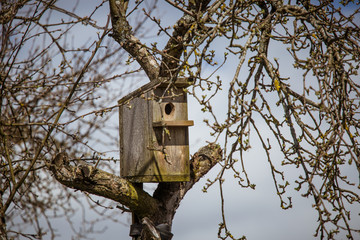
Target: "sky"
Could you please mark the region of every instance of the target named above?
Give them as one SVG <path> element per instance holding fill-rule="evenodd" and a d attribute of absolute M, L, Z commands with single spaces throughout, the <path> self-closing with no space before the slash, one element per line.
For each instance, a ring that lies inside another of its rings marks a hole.
<path fill-rule="evenodd" d="M 252 149 L 245 153 L 247 171 L 252 181 L 256 186 L 256 190 L 246 189 L 240 187 L 230 172 L 226 176 L 224 187 L 226 219 L 230 231 L 236 237 L 246 236 L 249 240 L 272 239 L 312 239 L 317 225 L 316 220 L 316 212 L 311 208 L 312 200 L 301 197 L 298 192 L 292 190 L 295 186 L 290 187 L 287 196 L 292 196 L 293 206 L 290 210 L 282 210 L 276 192 L 267 161 L 263 152 L 258 149 L 262 149 L 261 144 L 256 138 L 251 138 Z M 187 193 L 175 215 L 172 231 L 174 235 L 173 240 L 217 239 L 218 226 L 221 221 L 220 195 L 218 185 L 213 186 L 205 194 L 202 190 L 207 178 L 213 179 L 219 171 L 219 167 L 215 167 L 208 174 Z M 194 120 L 195 125 L 189 129 L 190 151 L 192 155 L 211 138 L 208 130 L 203 121 L 204 116 L 201 111 L 201 107 L 193 98 L 189 97 L 188 102 L 189 119 Z M 128 214 L 121 215 L 119 210 L 114 210 L 114 216 L 118 216 L 122 223 L 114 223 L 108 222 L 99 224 L 98 228 L 107 227 L 106 231 L 101 234 L 101 239 L 129 239 L 129 226 L 130 218 Z M 160 6 L 158 12 L 161 16 L 161 20 L 171 25 L 181 16 L 181 12 L 160 0 Z M 230 61 L 217 73 L 223 79 L 232 79 L 235 66 Z M 295 179 L 299 174 L 298 169 L 285 168 L 285 175 L 291 179 Z M 59 222 L 60 232 L 64 235 L 63 239 L 70 239 L 70 232 L 66 228 L 66 224 Z M 219 109 L 217 113 L 221 116 L 224 103 L 221 99 L 226 97 L 226 92 L 218 96 L 219 100 L 215 107 Z M 105 14 L 97 16 L 100 21 L 105 21 L 108 11 L 106 3 L 104 9 L 99 12 Z M 79 4 L 82 4 L 81 13 L 87 14 L 86 0 L 81 0 Z M 284 46 L 272 46 L 275 52 L 284 51 Z M 273 153 L 273 159 L 279 158 L 278 164 L 282 158 L 281 153 Z M 156 38 L 156 31 L 151 37 L 143 40 L 148 43 Z M 77 36 L 86 40 L 91 33 L 85 33 Z M 117 126 L 117 113 L 111 123 Z M 285 58 L 278 59 L 285 65 L 289 60 Z M 154 189 L 154 184 L 147 184 L 147 189 Z M 96 218 L 96 214 L 92 214 L 90 209 L 89 218 Z M 295 74 L 285 70 L 284 74 L 290 76 Z M 66 0 L 61 3 L 67 5 L 70 1 Z M 259 124 L 259 129 L 266 129 Z M 159 45 L 164 44 L 160 38 Z M 115 135 L 119 131 L 114 131 Z M 118 158 L 118 154 L 114 154 Z"/>

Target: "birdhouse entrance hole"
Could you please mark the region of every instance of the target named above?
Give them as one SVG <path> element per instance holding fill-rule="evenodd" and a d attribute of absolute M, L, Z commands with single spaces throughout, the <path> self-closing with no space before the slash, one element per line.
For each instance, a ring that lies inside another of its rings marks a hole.
<path fill-rule="evenodd" d="M 174 107 L 176 107 L 171 103 L 167 103 L 165 106 L 165 112 L 168 116 L 169 115 L 174 111 Z"/>

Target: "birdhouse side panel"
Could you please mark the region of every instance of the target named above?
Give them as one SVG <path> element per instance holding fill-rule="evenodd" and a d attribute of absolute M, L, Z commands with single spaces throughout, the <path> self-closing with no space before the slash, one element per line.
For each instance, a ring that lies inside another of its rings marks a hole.
<path fill-rule="evenodd" d="M 132 100 L 129 104 L 120 107 L 120 166 L 121 170 L 120 172 L 122 177 L 136 177 L 154 173 L 151 172 L 151 153 L 148 149 L 148 144 L 151 132 L 151 123 L 150 119 L 152 119 L 150 115 L 149 102 L 141 98 L 137 98 Z"/>

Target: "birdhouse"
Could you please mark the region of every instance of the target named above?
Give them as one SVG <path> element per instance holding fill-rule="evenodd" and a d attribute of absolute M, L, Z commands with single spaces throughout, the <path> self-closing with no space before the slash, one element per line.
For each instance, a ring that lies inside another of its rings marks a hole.
<path fill-rule="evenodd" d="M 148 92 L 139 97 L 129 100 L 126 104 L 119 106 L 120 154 L 120 172 L 121 176 L 133 182 L 165 182 L 190 181 L 189 150 L 188 127 L 193 125 L 193 121 L 188 121 L 187 102 L 187 95 L 184 90 L 189 84 L 187 79 L 178 79 L 175 83 L 171 85 L 167 82 Z"/>

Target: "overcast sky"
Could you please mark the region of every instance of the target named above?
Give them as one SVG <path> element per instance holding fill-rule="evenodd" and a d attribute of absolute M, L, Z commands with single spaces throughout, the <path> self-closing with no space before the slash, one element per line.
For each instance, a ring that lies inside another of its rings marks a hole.
<path fill-rule="evenodd" d="M 245 155 L 247 170 L 252 182 L 256 184 L 256 190 L 244 189 L 239 186 L 230 173 L 226 177 L 225 185 L 226 213 L 227 223 L 233 235 L 239 237 L 246 235 L 248 240 L 279 239 L 312 239 L 317 225 L 316 220 L 316 213 L 311 207 L 313 199 L 307 199 L 300 197 L 298 192 L 291 190 L 296 186 L 291 184 L 287 196 L 292 196 L 293 208 L 285 211 L 281 209 L 272 178 L 268 163 L 261 146 L 256 138 L 250 138 L 252 147 Z M 218 185 L 214 185 L 206 194 L 202 190 L 207 178 L 214 178 L 220 169 L 216 167 L 190 190 L 182 202 L 175 216 L 172 231 L 174 235 L 173 240 L 217 239 L 218 225 L 222 220 Z M 195 124 L 190 130 L 190 149 L 193 154 L 210 139 L 209 131 L 203 123 L 204 116 L 200 110 L 201 108 L 195 100 L 189 97 L 189 119 L 194 120 Z M 108 229 L 101 235 L 101 239 L 129 239 L 129 215 L 120 215 L 120 210 L 114 210 L 114 215 L 118 215 L 124 224 L 102 223 Z M 161 16 L 162 22 L 172 25 L 182 15 L 180 11 L 161 1 L 158 12 Z M 232 79 L 237 62 L 236 57 L 229 60 L 222 70 L 217 73 L 226 83 L 226 79 Z M 286 52 L 283 45 L 272 46 L 272 50 L 277 53 L 280 63 L 286 64 L 289 60 L 285 57 L 281 58 L 281 51 Z M 285 174 L 292 181 L 300 175 L 297 169 L 284 168 Z M 224 114 L 221 109 L 225 102 L 220 99 L 226 99 L 226 91 L 218 97 L 219 101 L 216 106 L 218 115 Z M 296 73 L 288 67 L 284 67 L 281 74 L 297 78 Z M 87 0 L 81 0 L 81 12 L 87 15 Z M 273 152 L 272 158 L 277 160 L 278 166 L 282 159 L 282 154 Z M 105 21 L 108 11 L 107 3 L 103 10 L 103 19 L 98 15 L 99 20 Z M 71 232 L 64 227 L 60 232 L 67 238 Z M 264 135 L 269 134 L 260 123 L 258 127 Z M 79 37 L 87 39 L 89 33 L 82 32 Z M 117 126 L 117 113 L 112 123 Z M 62 4 L 67 4 L 72 1 L 63 1 Z M 164 43 L 162 39 L 158 39 L 159 44 Z M 155 38 L 143 40 L 149 42 Z M 216 43 L 221 47 L 221 42 Z M 156 35 L 157 29 L 152 35 Z M 118 134 L 117 128 L 114 134 Z M 147 83 L 145 78 L 143 83 Z M 150 189 L 154 185 L 149 185 Z M 59 226 L 63 225 L 59 221 Z M 100 236 L 94 237 L 100 239 Z"/>

